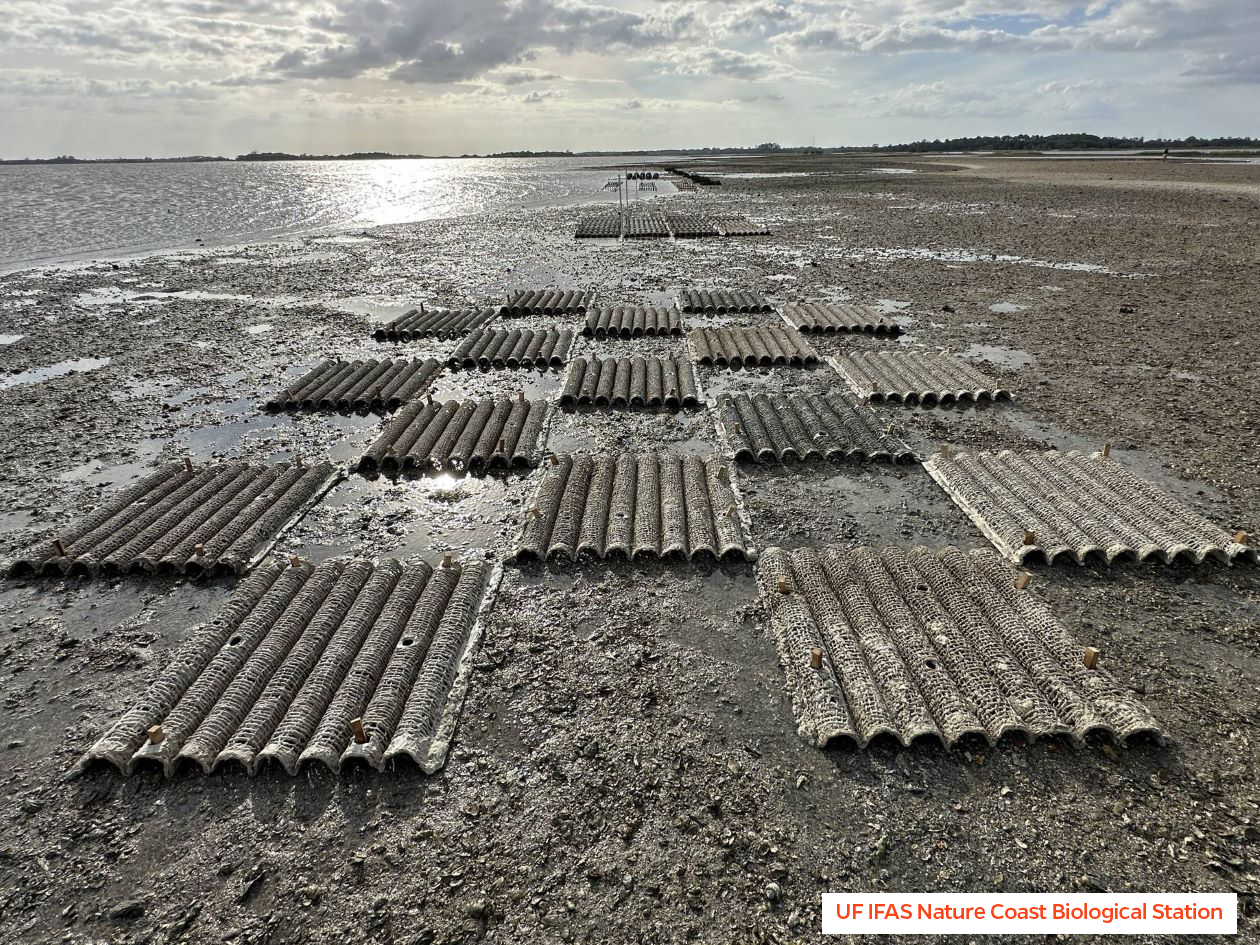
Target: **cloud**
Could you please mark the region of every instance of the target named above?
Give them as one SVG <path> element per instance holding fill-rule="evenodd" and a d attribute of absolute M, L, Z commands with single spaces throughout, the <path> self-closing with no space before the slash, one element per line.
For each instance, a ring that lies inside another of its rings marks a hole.
<path fill-rule="evenodd" d="M 538 104 L 553 99 L 561 98 L 565 95 L 561 90 L 555 89 L 546 89 L 544 90 L 533 90 L 520 97 L 519 101 L 525 104 Z"/>

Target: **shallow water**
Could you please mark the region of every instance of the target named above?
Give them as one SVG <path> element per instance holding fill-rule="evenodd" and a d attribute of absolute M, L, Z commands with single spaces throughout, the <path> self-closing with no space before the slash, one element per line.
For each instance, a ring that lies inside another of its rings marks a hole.
<path fill-rule="evenodd" d="M 457 216 L 469 213 L 607 199 L 599 190 L 609 174 L 595 165 L 624 163 L 618 158 L 552 158 L 544 159 L 464 159 L 0 166 L 0 270 L 98 256 L 117 256 L 168 249 L 250 242 L 285 236 Z M 352 245 L 357 236 L 329 236 L 329 245 Z"/>
<path fill-rule="evenodd" d="M 60 362 L 44 367 L 27 370 L 0 380 L 0 389 L 43 382 L 49 379 L 75 373 L 80 373 L 95 370 L 110 363 L 111 358 L 79 358 Z"/>

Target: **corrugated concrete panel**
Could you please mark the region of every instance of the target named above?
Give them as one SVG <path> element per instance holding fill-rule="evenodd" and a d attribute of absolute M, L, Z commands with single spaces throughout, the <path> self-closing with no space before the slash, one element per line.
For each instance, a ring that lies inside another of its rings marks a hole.
<path fill-rule="evenodd" d="M 678 306 L 683 313 L 724 314 L 731 313 L 751 313 L 774 312 L 773 308 L 761 294 L 748 291 L 719 289 L 706 290 L 700 289 L 684 289 L 678 293 Z"/>
<path fill-rule="evenodd" d="M 727 366 L 733 368 L 769 367 L 777 365 L 810 366 L 820 362 L 817 353 L 801 339 L 800 334 L 779 325 L 750 328 L 729 327 L 693 329 L 689 335 L 696 361 L 703 365 Z"/>
<path fill-rule="evenodd" d="M 410 472 L 438 471 L 459 473 L 489 471 L 502 468 L 528 468 L 537 465 L 549 408 L 545 401 L 527 401 L 523 394 L 516 398 L 486 398 L 463 402 L 452 400 L 442 403 L 432 400 L 409 404 L 387 421 L 382 433 L 360 460 L 358 468 L 361 473 L 395 475 Z"/>
<path fill-rule="evenodd" d="M 211 573 L 245 573 L 342 475 L 329 462 L 312 466 L 227 464 L 203 466 L 173 463 L 112 497 L 91 514 L 55 534 L 9 566 L 10 575 L 30 574 Z"/>
<path fill-rule="evenodd" d="M 250 774 L 273 764 L 292 774 L 315 762 L 334 770 L 354 762 L 380 769 L 391 761 L 407 759 L 429 774 L 442 767 L 467 685 L 482 613 L 497 575 L 485 560 L 470 560 L 434 569 L 422 562 L 372 561 L 337 558 L 314 567 L 267 562 L 241 586 L 217 618 L 197 629 L 154 679 L 152 685 L 84 755 L 80 766 L 106 761 L 126 775 L 150 766 L 170 775 L 183 765 L 194 765 L 206 772 L 234 766 Z"/>
<path fill-rule="evenodd" d="M 609 337 L 629 338 L 645 336 L 682 335 L 682 319 L 678 309 L 670 307 L 642 306 L 610 306 L 592 308 L 587 314 L 584 333 L 588 337 L 602 338 Z"/>
<path fill-rule="evenodd" d="M 914 453 L 900 440 L 884 430 L 873 410 L 854 402 L 850 395 L 837 393 L 827 395 L 762 393 L 752 395 L 741 393 L 724 399 L 719 412 L 720 422 L 735 459 L 753 462 L 793 462 L 814 459 L 907 462 L 915 459 Z"/>
<path fill-rule="evenodd" d="M 307 409 L 350 411 L 391 411 L 423 393 L 441 371 L 441 364 L 433 359 L 416 360 L 385 360 L 325 361 L 267 402 L 266 409 L 272 411 Z"/>
<path fill-rule="evenodd" d="M 545 473 L 528 511 L 517 543 L 516 561 L 565 558 L 574 559 L 587 552 L 602 558 L 677 557 L 740 560 L 754 558 L 746 519 L 728 467 L 720 461 L 669 453 L 641 455 L 622 453 L 555 457 Z"/>
<path fill-rule="evenodd" d="M 606 238 L 617 239 L 621 236 L 622 222 L 620 214 L 600 214 L 584 218 L 578 222 L 575 232 L 575 238 Z"/>
<path fill-rule="evenodd" d="M 625 239 L 638 238 L 666 238 L 670 236 L 670 231 L 663 214 L 655 212 L 629 213 L 624 219 L 623 234 Z"/>
<path fill-rule="evenodd" d="M 561 407 L 588 406 L 623 408 L 699 408 L 702 402 L 693 366 L 688 362 L 671 358 L 646 358 L 642 357 L 600 358 L 592 356 L 572 360 L 560 398 Z"/>
<path fill-rule="evenodd" d="M 1001 385 L 1000 381 L 978 370 L 958 357 L 942 352 L 899 351 L 884 352 L 857 352 L 838 356 L 831 362 L 858 396 L 871 402 L 899 402 L 929 406 L 1012 399 L 1012 393 Z"/>
<path fill-rule="evenodd" d="M 1245 535 L 1226 532 L 1158 488 L 1134 476 L 1121 463 L 1100 454 L 1025 451 L 975 452 L 935 454 L 924 467 L 1003 554 L 1016 563 L 1053 562 L 1064 557 L 1076 562 L 1156 559 L 1165 562 L 1181 559 L 1197 563 L 1210 559 L 1226 563 L 1239 559 L 1257 562 L 1258 551 L 1244 543 Z"/>
<path fill-rule="evenodd" d="M 542 368 L 562 366 L 568 359 L 574 341 L 574 331 L 553 329 L 485 329 L 474 332 L 465 338 L 447 360 L 452 369 L 491 368 Z"/>
<path fill-rule="evenodd" d="M 454 309 L 432 308 L 427 310 L 413 309 L 374 331 L 374 338 L 379 341 L 406 341 L 425 338 L 449 339 L 465 335 L 470 331 L 484 326 L 496 317 L 497 313 L 493 307 L 459 308 Z"/>
<path fill-rule="evenodd" d="M 506 303 L 499 311 L 504 315 L 522 315 L 585 314 L 588 308 L 594 302 L 595 294 L 594 290 L 564 289 L 542 289 L 540 290 L 519 290 L 510 294 Z"/>
<path fill-rule="evenodd" d="M 671 235 L 677 239 L 709 237 L 714 237 L 718 235 L 717 229 L 712 222 L 705 214 L 684 212 L 682 213 L 666 213 L 666 219 Z"/>
<path fill-rule="evenodd" d="M 781 310 L 784 320 L 791 326 L 805 333 L 857 333 L 894 336 L 899 335 L 903 329 L 895 322 L 887 319 L 869 307 L 865 305 L 805 302 L 785 304 Z"/>
<path fill-rule="evenodd" d="M 1083 651 L 1032 589 L 1017 589 L 1015 572 L 991 553 L 966 554 L 953 547 L 941 551 L 834 547 L 766 550 L 758 563 L 758 581 L 768 625 L 777 642 L 801 735 L 821 747 L 838 738 L 864 747 L 876 736 L 889 735 L 906 745 L 921 737 L 951 745 L 970 735 L 995 743 L 1005 735 L 1065 736 L 1076 745 L 1095 733 L 1123 741 L 1138 735 L 1163 739 L 1160 727 L 1147 710 L 1102 668 L 1086 669 Z"/>

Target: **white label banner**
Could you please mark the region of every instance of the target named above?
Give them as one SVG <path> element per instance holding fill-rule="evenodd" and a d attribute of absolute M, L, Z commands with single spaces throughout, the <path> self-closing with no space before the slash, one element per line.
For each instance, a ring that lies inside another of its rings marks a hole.
<path fill-rule="evenodd" d="M 917 894 L 844 893 L 822 895 L 822 932 L 826 934 L 872 935 L 907 934 L 963 935 L 1098 934 L 1235 934 L 1237 930 L 1237 896 L 1233 894 L 1053 894 L 1015 893 Z"/>

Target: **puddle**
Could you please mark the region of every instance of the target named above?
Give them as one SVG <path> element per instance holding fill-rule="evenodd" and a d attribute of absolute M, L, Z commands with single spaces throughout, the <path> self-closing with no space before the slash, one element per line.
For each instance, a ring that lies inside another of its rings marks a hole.
<path fill-rule="evenodd" d="M 358 459 L 379 431 L 380 418 L 374 415 L 347 415 L 334 413 L 260 414 L 254 398 L 245 398 L 233 404 L 244 408 L 227 414 L 223 418 L 193 428 L 180 430 L 174 438 L 181 455 L 189 455 L 199 462 L 230 457 L 263 462 L 289 462 L 297 451 L 309 458 L 326 459 L 335 463 L 349 463 Z"/>
<path fill-rule="evenodd" d="M 1201 382 L 1207 380 L 1203 376 L 1192 372 L 1179 370 L 1172 372 L 1172 376 L 1176 379 L 1186 381 Z"/>
<path fill-rule="evenodd" d="M 972 343 L 969 347 L 958 354 L 964 358 L 991 363 L 996 365 L 1018 369 L 1034 362 L 1033 357 L 1022 350 L 999 346 Z"/>
<path fill-rule="evenodd" d="M 934 250 L 923 248 L 891 248 L 886 247 L 855 250 L 838 254 L 837 258 L 860 261 L 929 260 L 951 263 L 965 263 L 984 262 L 1011 263 L 1049 269 L 1111 275 L 1119 275 L 1115 271 L 1098 264 L 1071 261 L 1063 262 L 1021 257 L 1007 254 L 991 253 L 960 249 L 948 250 Z"/>
<path fill-rule="evenodd" d="M 817 175 L 821 172 L 809 171 L 799 172 L 748 172 L 724 173 L 718 176 L 724 179 L 763 179 L 786 178 L 797 178 Z"/>
<path fill-rule="evenodd" d="M 1026 310 L 1027 306 L 1009 302 L 1002 302 L 989 305 L 989 310 L 994 313 L 1001 314 L 1011 314 Z"/>
<path fill-rule="evenodd" d="M 419 303 L 394 297 L 379 297 L 355 296 L 333 300 L 329 305 L 338 309 L 367 317 L 372 323 L 386 323 L 416 307 Z M 459 307 L 456 303 L 446 302 L 445 307 Z"/>
<path fill-rule="evenodd" d="M 254 324 L 256 325 L 247 326 L 244 330 L 247 334 L 256 335 L 267 333 L 273 330 L 273 325 L 269 323 Z"/>
<path fill-rule="evenodd" d="M 524 502 L 536 485 L 532 477 L 457 477 L 442 475 L 422 479 L 368 480 L 355 475 L 339 484 L 317 508 L 305 517 L 286 544 L 314 562 L 341 554 L 377 556 L 421 557 L 433 564 L 440 562 L 443 553 L 483 549 L 503 555 L 517 531 Z M 334 544 L 325 543 L 327 535 L 352 536 L 349 540 Z"/>
<path fill-rule="evenodd" d="M 82 358 L 59 362 L 46 367 L 33 369 L 16 374 L 0 380 L 0 390 L 18 386 L 39 383 L 54 378 L 76 373 L 83 373 L 93 371 L 109 364 L 111 358 Z"/>
<path fill-rule="evenodd" d="M 0 334 L 0 346 L 4 346 L 11 345 L 23 339 L 25 335 Z"/>
<path fill-rule="evenodd" d="M 870 168 L 870 173 L 885 175 L 906 175 L 916 173 L 915 169 L 894 167 Z"/>

